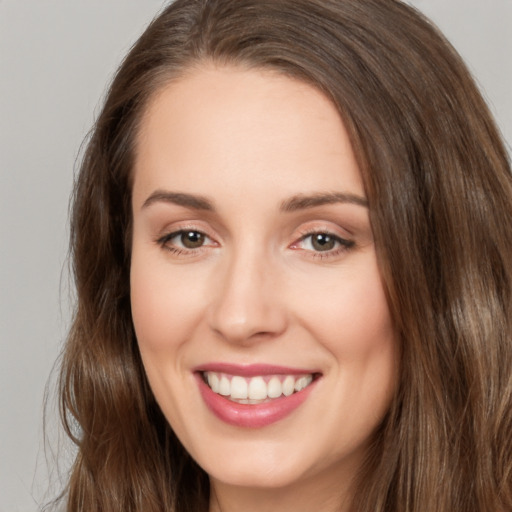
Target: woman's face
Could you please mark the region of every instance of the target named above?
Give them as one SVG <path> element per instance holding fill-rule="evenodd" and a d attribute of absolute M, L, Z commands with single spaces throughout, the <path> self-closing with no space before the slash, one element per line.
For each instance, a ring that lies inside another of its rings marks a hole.
<path fill-rule="evenodd" d="M 133 245 L 131 269 L 131 294 L 133 318 L 141 355 L 152 390 L 166 418 L 190 454 L 210 474 L 213 484 L 275 488 L 327 477 L 348 479 L 360 465 L 371 436 L 388 410 L 397 375 L 397 344 L 378 266 L 362 181 L 346 131 L 334 106 L 316 88 L 272 72 L 204 65 L 173 82 L 154 97 L 143 120 L 139 134 L 133 186 Z"/>

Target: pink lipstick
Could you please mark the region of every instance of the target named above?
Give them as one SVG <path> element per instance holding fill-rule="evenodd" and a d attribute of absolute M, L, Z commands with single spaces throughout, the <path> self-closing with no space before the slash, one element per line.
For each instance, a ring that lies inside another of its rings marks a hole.
<path fill-rule="evenodd" d="M 223 363 L 211 363 L 197 368 L 194 372 L 201 395 L 207 407 L 219 419 L 231 425 L 248 428 L 260 428 L 277 422 L 291 414 L 304 403 L 315 386 L 320 374 L 310 369 L 301 369 L 270 365 L 234 365 Z"/>

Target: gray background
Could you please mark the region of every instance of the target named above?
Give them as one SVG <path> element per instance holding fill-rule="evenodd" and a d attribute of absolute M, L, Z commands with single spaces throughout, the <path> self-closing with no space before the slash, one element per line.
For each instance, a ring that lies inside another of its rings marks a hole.
<path fill-rule="evenodd" d="M 54 458 L 65 462 L 68 458 L 65 446 L 58 454 L 51 450 L 44 451 L 42 419 L 45 386 L 69 325 L 69 285 L 66 265 L 68 199 L 80 144 L 91 125 L 107 84 L 117 64 L 150 19 L 164 4 L 164 0 L 0 0 L 0 512 L 35 511 L 56 489 L 48 488 L 50 480 L 57 481 Z M 477 79 L 510 147 L 512 140 L 512 29 L 512 0 L 411 0 L 438 24 L 466 60 Z M 56 412 L 50 399 L 48 436 L 53 446 L 57 444 Z"/>

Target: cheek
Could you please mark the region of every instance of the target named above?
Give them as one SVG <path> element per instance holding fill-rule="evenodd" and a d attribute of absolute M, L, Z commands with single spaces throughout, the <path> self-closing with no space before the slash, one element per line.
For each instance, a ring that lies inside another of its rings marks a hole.
<path fill-rule="evenodd" d="M 164 263 L 157 261 L 150 262 L 134 251 L 132 259 L 130 286 L 132 315 L 136 334 L 141 352 L 145 353 L 162 351 L 175 349 L 181 341 L 187 338 L 187 333 L 193 326 L 201 305 L 198 300 L 200 294 L 191 282 L 181 277 L 179 272 L 171 273 Z"/>
<path fill-rule="evenodd" d="M 132 316 L 138 344 L 145 371 L 154 395 L 165 416 L 173 419 L 173 428 L 180 432 L 183 439 L 187 438 L 185 426 L 190 400 L 183 388 L 183 383 L 189 383 L 190 376 L 186 370 L 186 346 L 196 325 L 201 306 L 198 300 L 198 290 L 187 284 L 188 280 L 184 278 L 182 272 L 169 272 L 169 266 L 160 258 L 133 248 L 130 282 Z"/>
<path fill-rule="evenodd" d="M 317 340 L 330 355 L 329 378 L 332 394 L 339 397 L 340 411 L 349 410 L 353 412 L 350 422 L 353 432 L 367 433 L 373 429 L 383 416 L 388 408 L 396 386 L 399 368 L 398 344 L 385 293 L 376 262 L 373 257 L 361 261 L 365 264 L 352 267 L 349 271 L 340 273 L 335 282 L 324 281 L 322 286 L 309 291 L 308 300 L 308 308 L 302 307 L 304 323 Z M 339 420 L 348 427 L 346 417 Z"/>
<path fill-rule="evenodd" d="M 310 286 L 295 296 L 308 298 L 299 302 L 296 298 L 296 308 L 309 330 L 314 331 L 317 339 L 338 359 L 350 359 L 365 358 L 375 350 L 380 351 L 389 345 L 394 345 L 394 331 L 384 290 L 376 263 L 369 257 L 365 264 L 338 274 L 335 279 L 319 280 L 315 288 Z"/>
<path fill-rule="evenodd" d="M 378 351 L 392 342 L 394 345 L 394 331 L 385 294 L 378 277 L 374 280 L 362 281 L 361 286 L 353 290 L 340 317 L 342 321 L 340 325 L 341 343 L 337 345 L 340 349 L 346 350 L 356 356 L 360 354 L 363 358 L 368 352 Z"/>

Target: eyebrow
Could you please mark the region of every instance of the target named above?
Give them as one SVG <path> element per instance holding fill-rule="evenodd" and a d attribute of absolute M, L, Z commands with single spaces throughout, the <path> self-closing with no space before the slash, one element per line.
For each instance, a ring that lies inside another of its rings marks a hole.
<path fill-rule="evenodd" d="M 300 194 L 292 197 L 282 203 L 280 209 L 285 212 L 292 212 L 329 204 L 342 203 L 348 203 L 368 208 L 368 202 L 366 198 L 355 194 L 347 193 L 317 193 L 319 194 L 307 195 Z"/>
<path fill-rule="evenodd" d="M 150 195 L 145 201 L 142 206 L 142 209 L 146 208 L 154 203 L 159 202 L 169 203 L 197 210 L 214 211 L 215 209 L 212 202 L 205 197 L 201 196 L 184 193 L 172 192 L 157 190 Z"/>
<path fill-rule="evenodd" d="M 306 195 L 302 194 L 296 195 L 282 202 L 279 209 L 284 212 L 292 212 L 316 207 L 329 204 L 342 203 L 353 204 L 364 207 L 368 207 L 368 202 L 364 197 L 349 193 L 316 193 L 318 194 Z M 150 195 L 142 205 L 142 210 L 155 203 L 160 202 L 169 203 L 192 209 L 215 212 L 215 208 L 212 202 L 206 197 L 186 193 L 157 190 Z"/>

